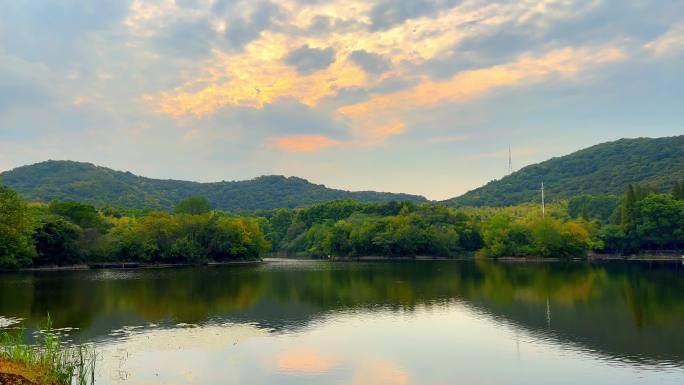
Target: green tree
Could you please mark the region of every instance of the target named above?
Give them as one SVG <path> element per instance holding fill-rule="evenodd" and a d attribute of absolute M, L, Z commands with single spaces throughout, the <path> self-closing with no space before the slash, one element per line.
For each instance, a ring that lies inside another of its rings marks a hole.
<path fill-rule="evenodd" d="M 24 199 L 19 196 L 16 192 L 7 187 L 0 185 L 0 268 L 15 268 L 28 266 L 32 263 L 32 259 L 36 254 L 35 248 L 32 237 L 34 225 L 30 212 Z"/>
<path fill-rule="evenodd" d="M 108 229 L 108 225 L 98 211 L 91 205 L 84 204 L 79 202 L 69 201 L 52 201 L 48 207 L 48 211 L 53 214 L 66 218 L 77 225 L 84 229 L 96 229 L 103 233 Z"/>
<path fill-rule="evenodd" d="M 672 195 L 675 199 L 680 200 L 684 200 L 684 181 L 679 181 L 681 182 L 675 182 L 673 188 Z"/>
<path fill-rule="evenodd" d="M 82 258 L 82 251 L 79 247 L 78 241 L 81 237 L 82 231 L 79 226 L 61 217 L 52 215 L 42 219 L 40 222 L 33 235 L 37 252 L 37 257 L 33 263 L 37 265 L 58 265 L 58 266 L 80 262 Z"/>
<path fill-rule="evenodd" d="M 179 202 L 174 208 L 174 213 L 179 214 L 184 214 L 199 215 L 207 213 L 211 211 L 212 207 L 209 201 L 206 197 L 198 196 L 190 197 Z"/>
<path fill-rule="evenodd" d="M 638 202 L 634 211 L 634 218 L 635 236 L 640 240 L 642 247 L 649 248 L 680 248 L 684 243 L 684 202 L 675 200 L 672 196 L 663 194 L 653 194 Z"/>
<path fill-rule="evenodd" d="M 622 205 L 621 216 L 621 224 L 626 233 L 627 232 L 631 231 L 632 225 L 632 221 L 634 208 L 636 203 L 636 198 L 635 187 L 630 184 L 627 188 L 623 201 Z"/>
<path fill-rule="evenodd" d="M 601 195 L 597 196 L 584 194 L 570 198 L 568 202 L 568 215 L 572 218 L 577 218 L 582 217 L 588 220 L 597 219 L 603 223 L 607 223 L 615 210 L 621 204 L 623 197 L 615 195 Z"/>
<path fill-rule="evenodd" d="M 269 228 L 266 235 L 268 239 L 272 244 L 274 249 L 277 249 L 280 245 L 280 243 L 287 234 L 287 232 L 292 223 L 294 216 L 292 210 L 286 209 L 277 209 L 273 213 L 268 222 Z"/>
<path fill-rule="evenodd" d="M 604 246 L 601 251 L 611 253 L 623 253 L 628 250 L 628 243 L 627 236 L 623 227 L 618 225 L 609 224 L 601 227 L 599 234 L 599 239 L 603 240 Z"/>

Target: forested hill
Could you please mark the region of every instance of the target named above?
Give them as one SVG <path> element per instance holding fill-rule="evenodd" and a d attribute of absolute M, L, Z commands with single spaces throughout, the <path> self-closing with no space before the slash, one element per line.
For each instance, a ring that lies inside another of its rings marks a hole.
<path fill-rule="evenodd" d="M 675 137 L 626 139 L 600 144 L 562 157 L 554 158 L 538 164 L 528 166 L 500 180 L 496 180 L 456 198 L 445 201 L 450 206 L 502 206 L 540 200 L 540 186 L 543 180 L 548 200 L 558 200 L 582 194 L 600 195 L 607 194 L 623 194 L 628 184 L 638 183 L 652 186 L 663 191 L 670 191 L 675 181 L 684 179 L 684 135 Z"/>
<path fill-rule="evenodd" d="M 209 183 L 203 183 L 174 180 L 159 180 L 137 176 L 129 172 L 122 172 L 90 164 L 70 161 L 48 161 L 18 168 L 0 174 L 2 183 L 16 190 L 29 200 L 46 202 L 54 200 L 73 200 L 100 206 L 111 205 L 126 208 L 169 210 L 182 199 L 192 196 L 205 196 L 215 208 L 223 210 L 246 210 L 267 209 L 284 207 L 293 208 L 339 199 L 352 199 L 362 202 L 406 201 L 419 202 L 427 201 L 424 197 L 405 194 L 398 194 L 368 191 L 353 192 L 328 188 L 323 185 L 313 184 L 304 179 L 294 177 L 274 176 L 262 176 L 251 180 Z"/>

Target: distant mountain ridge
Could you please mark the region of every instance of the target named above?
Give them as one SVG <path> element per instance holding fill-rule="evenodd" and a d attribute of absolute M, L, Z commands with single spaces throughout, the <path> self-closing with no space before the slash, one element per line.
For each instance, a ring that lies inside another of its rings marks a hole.
<path fill-rule="evenodd" d="M 152 179 L 87 163 L 71 161 L 50 161 L 19 167 L 0 174 L 1 182 L 14 189 L 31 201 L 74 200 L 99 206 L 111 205 L 128 208 L 145 208 L 161 210 L 171 210 L 173 206 L 181 200 L 191 196 L 206 196 L 215 208 L 223 210 L 247 210 L 300 207 L 337 199 L 352 199 L 364 202 L 406 201 L 419 202 L 428 201 L 424 197 L 415 195 L 365 191 L 354 192 L 328 188 L 323 185 L 314 184 L 302 178 L 273 175 L 259 177 L 252 180 L 204 183 L 187 181 Z"/>
<path fill-rule="evenodd" d="M 501 206 L 540 201 L 540 183 L 544 182 L 548 200 L 560 200 L 583 194 L 602 195 L 623 194 L 628 184 L 645 184 L 653 186 L 662 191 L 670 191 L 675 181 L 684 180 L 684 135 L 674 137 L 623 139 L 596 145 L 565 156 L 555 158 L 536 164 L 528 166 L 501 179 L 493 181 L 464 195 L 442 202 L 452 206 Z"/>

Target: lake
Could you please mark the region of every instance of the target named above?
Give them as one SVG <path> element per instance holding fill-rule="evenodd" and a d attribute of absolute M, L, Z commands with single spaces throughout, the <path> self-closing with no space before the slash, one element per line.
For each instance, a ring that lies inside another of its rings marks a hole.
<path fill-rule="evenodd" d="M 166 269 L 12 273 L 0 273 L 0 327 L 26 326 L 30 332 L 41 325 L 49 312 L 55 325 L 74 343 L 95 343 L 99 353 L 98 384 L 351 384 L 355 385 L 414 384 L 684 384 L 684 267 L 680 262 L 500 263 L 489 261 L 342 262 L 273 260 L 260 265 Z"/>

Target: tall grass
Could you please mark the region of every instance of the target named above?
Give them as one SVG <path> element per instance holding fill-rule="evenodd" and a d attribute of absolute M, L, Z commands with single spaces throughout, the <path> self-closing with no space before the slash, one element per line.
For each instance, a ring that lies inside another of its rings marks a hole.
<path fill-rule="evenodd" d="M 95 373 L 96 355 L 92 347 L 84 345 L 66 346 L 62 343 L 60 335 L 52 328 L 51 320 L 48 314 L 46 325 L 39 333 L 39 337 L 34 345 L 26 343 L 24 329 L 16 332 L 0 332 L 0 357 L 13 362 L 22 363 L 44 376 L 44 381 L 49 384 L 72 385 L 87 385 L 96 383 L 94 377 Z"/>

